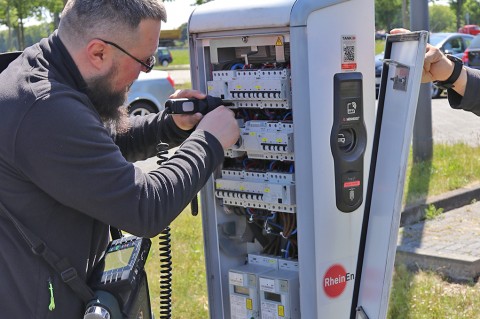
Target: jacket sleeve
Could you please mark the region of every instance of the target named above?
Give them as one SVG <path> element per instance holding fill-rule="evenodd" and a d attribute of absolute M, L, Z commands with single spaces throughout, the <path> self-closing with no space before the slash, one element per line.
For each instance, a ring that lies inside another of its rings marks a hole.
<path fill-rule="evenodd" d="M 32 187 L 39 188 L 52 199 L 52 205 L 64 205 L 105 223 L 139 236 L 152 237 L 162 231 L 188 204 L 223 160 L 223 148 L 215 137 L 207 132 L 200 130 L 195 131 L 180 146 L 174 155 L 158 169 L 148 173 L 144 173 L 126 160 L 95 112 L 89 110 L 81 103 L 70 100 L 65 103 L 44 103 L 39 100 L 24 117 L 16 135 L 14 160 L 25 179 L 32 182 Z"/>
<path fill-rule="evenodd" d="M 457 109 L 462 109 L 466 111 L 469 111 L 479 116 L 480 116 L 480 70 L 473 69 L 467 67 L 467 85 L 465 91 L 465 93 L 463 97 L 456 92 L 452 89 L 448 89 L 448 100 L 452 108 Z"/>
<path fill-rule="evenodd" d="M 166 115 L 162 113 L 152 114 L 145 116 L 139 116 L 131 117 L 129 129 L 124 133 L 120 134 L 112 133 L 113 138 L 115 142 L 119 147 L 121 152 L 126 159 L 131 162 L 147 159 L 156 155 L 156 145 L 161 142 L 168 144 L 170 148 L 179 146 L 194 130 L 185 131 L 178 128 L 170 115 Z"/>

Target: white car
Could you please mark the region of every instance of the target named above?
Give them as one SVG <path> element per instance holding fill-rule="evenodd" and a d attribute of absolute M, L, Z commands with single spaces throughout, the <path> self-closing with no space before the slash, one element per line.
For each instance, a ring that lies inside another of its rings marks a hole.
<path fill-rule="evenodd" d="M 168 72 L 159 70 L 153 70 L 148 73 L 141 72 L 138 79 L 132 85 L 129 92 L 127 102 L 129 112 L 131 116 L 144 115 L 152 113 L 156 113 L 164 109 L 164 103 L 175 90 L 174 86 L 174 82 Z"/>

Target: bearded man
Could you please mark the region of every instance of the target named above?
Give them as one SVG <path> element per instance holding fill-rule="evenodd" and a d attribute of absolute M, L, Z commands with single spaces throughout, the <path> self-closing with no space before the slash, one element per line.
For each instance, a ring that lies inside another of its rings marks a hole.
<path fill-rule="evenodd" d="M 60 257 L 68 258 L 81 280 L 88 281 L 109 240 L 109 225 L 141 237 L 152 237 L 161 232 L 184 208 L 205 183 L 213 171 L 223 160 L 223 149 L 235 143 L 239 135 L 239 129 L 231 110 L 222 106 L 204 116 L 200 114 L 172 116 L 154 114 L 144 117 L 126 118 L 124 103 L 128 89 L 141 72 L 149 72 L 154 65 L 162 21 L 166 21 L 166 12 L 160 0 L 71 0 L 65 6 L 59 27 L 53 34 L 28 48 L 0 74 L 0 203 L 28 229 L 44 241 L 46 245 Z M 0 270 L 2 281 L 0 285 L 0 311 L 2 318 L 83 318 L 85 304 L 43 259 L 32 252 L 10 219 L 0 213 Z M 158 169 L 145 174 L 131 163 L 154 156 L 159 141 L 169 143 L 171 147 L 180 146 L 174 155 Z M 187 90 L 174 93 L 174 97 L 206 97 L 201 92 Z"/>

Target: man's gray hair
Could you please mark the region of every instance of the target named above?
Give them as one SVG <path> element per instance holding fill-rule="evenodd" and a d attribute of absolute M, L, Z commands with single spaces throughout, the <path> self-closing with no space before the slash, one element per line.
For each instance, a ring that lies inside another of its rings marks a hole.
<path fill-rule="evenodd" d="M 64 39 L 70 42 L 84 43 L 95 37 L 108 37 L 113 40 L 120 38 L 136 37 L 135 32 L 142 20 L 149 19 L 166 22 L 166 13 L 165 8 L 161 0 L 69 0 L 66 5 L 62 13 L 59 28 L 59 32 Z"/>

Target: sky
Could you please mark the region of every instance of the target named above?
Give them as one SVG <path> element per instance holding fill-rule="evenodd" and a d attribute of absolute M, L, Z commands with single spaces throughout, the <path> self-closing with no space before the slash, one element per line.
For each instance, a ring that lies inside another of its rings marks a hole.
<path fill-rule="evenodd" d="M 195 6 L 191 6 L 196 2 L 193 0 L 175 0 L 172 2 L 164 2 L 165 7 L 167 12 L 167 23 L 162 23 L 161 30 L 169 30 L 176 29 L 184 23 L 188 22 L 190 15 L 195 8 Z"/>

